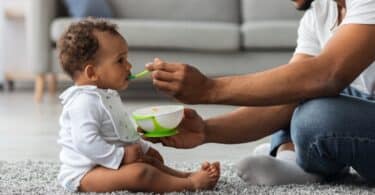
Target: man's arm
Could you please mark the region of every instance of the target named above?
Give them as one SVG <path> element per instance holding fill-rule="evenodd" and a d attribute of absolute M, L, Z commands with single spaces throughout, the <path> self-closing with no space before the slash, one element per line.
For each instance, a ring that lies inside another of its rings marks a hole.
<path fill-rule="evenodd" d="M 288 105 L 262 107 L 242 107 L 230 113 L 214 118 L 209 119 L 205 121 L 206 125 L 206 138 L 205 143 L 215 143 L 232 144 L 243 143 L 257 140 L 272 134 L 276 131 L 286 127 L 290 122 L 294 110 L 297 104 L 290 104 Z"/>
<path fill-rule="evenodd" d="M 145 139 L 154 143 L 158 143 L 160 142 L 164 145 L 179 148 L 192 148 L 207 143 L 213 143 L 232 144 L 243 143 L 259 139 L 269 135 L 276 131 L 286 127 L 290 123 L 293 112 L 297 104 L 291 104 L 289 105 L 284 105 L 264 107 L 242 107 L 224 115 L 204 120 L 193 110 L 189 109 L 185 109 L 185 116 L 178 128 L 178 134 L 169 137 L 153 138 L 143 137 Z"/>
<path fill-rule="evenodd" d="M 201 144 L 210 142 L 217 143 L 226 143 L 224 144 L 239 143 L 253 141 L 267 136 L 280 129 L 285 127 L 290 123 L 293 112 L 298 103 L 293 104 L 263 107 L 242 107 L 232 112 L 203 121 L 201 117 L 194 111 L 189 109 L 185 110 L 185 115 L 184 119 L 178 128 L 179 132 L 177 135 L 165 138 L 146 138 L 150 141 L 155 142 L 161 142 L 165 145 L 180 148 L 191 148 Z M 312 56 L 301 54 L 296 54 L 289 62 L 295 62 L 305 60 L 311 58 Z"/>
<path fill-rule="evenodd" d="M 341 90 L 347 86 L 365 69 L 375 60 L 375 25 L 346 24 L 342 26 L 318 56 L 304 60 L 300 60 L 263 72 L 241 76 L 224 77 L 213 80 L 210 88 L 206 94 L 205 98 L 207 103 L 216 103 L 238 105 L 260 106 L 263 105 L 275 105 L 301 101 L 305 99 L 323 96 L 330 96 L 337 95 Z"/>
<path fill-rule="evenodd" d="M 217 117 L 205 120 L 206 128 L 206 138 L 205 142 L 222 143 L 228 144 L 235 143 L 240 143 L 252 141 L 265 137 L 276 131 L 286 127 L 290 122 L 294 110 L 298 104 L 288 104 L 276 106 L 258 107 L 242 107 L 230 113 Z M 313 56 L 302 54 L 295 54 L 289 62 L 290 63 L 297 63 L 312 58 Z"/>
<path fill-rule="evenodd" d="M 240 76 L 232 76 L 213 79 L 208 78 L 201 73 L 194 67 L 184 64 L 169 64 L 157 59 L 146 67 L 153 72 L 152 76 L 154 85 L 159 89 L 173 96 L 180 101 L 187 103 L 197 103 L 226 104 L 246 106 L 263 106 L 287 104 L 300 101 L 306 99 L 324 96 L 333 96 L 338 94 L 341 90 L 347 86 L 365 69 L 375 60 L 375 25 L 346 24 L 342 26 L 331 39 L 320 54 L 312 58 L 296 61 L 262 72 Z"/>

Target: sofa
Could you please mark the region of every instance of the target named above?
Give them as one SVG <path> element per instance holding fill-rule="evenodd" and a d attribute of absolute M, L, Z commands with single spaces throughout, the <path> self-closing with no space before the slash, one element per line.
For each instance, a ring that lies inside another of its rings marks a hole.
<path fill-rule="evenodd" d="M 120 33 L 127 39 L 130 50 L 129 57 L 135 72 L 141 71 L 146 63 L 151 61 L 155 57 L 159 57 L 167 61 L 188 63 L 197 67 L 204 73 L 211 77 L 227 75 L 243 74 L 262 70 L 286 63 L 292 55 L 296 42 L 298 24 L 303 13 L 298 11 L 293 7 L 293 3 L 287 0 L 107 0 L 115 16 L 110 19 L 118 25 Z M 52 75 L 51 89 L 52 93 L 56 87 L 56 76 L 63 74 L 58 63 L 55 43 L 69 24 L 77 19 L 68 16 L 66 9 L 60 0 L 29 0 L 27 15 L 28 53 L 28 61 L 35 74 L 35 98 L 40 100 L 43 95 L 44 86 L 46 75 Z M 142 79 L 135 82 L 140 84 L 150 82 L 150 79 Z M 139 97 L 145 94 L 137 93 Z"/>

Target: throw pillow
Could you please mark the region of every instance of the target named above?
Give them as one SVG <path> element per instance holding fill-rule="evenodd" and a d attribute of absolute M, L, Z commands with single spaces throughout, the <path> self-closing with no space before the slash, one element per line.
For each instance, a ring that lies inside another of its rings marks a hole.
<path fill-rule="evenodd" d="M 113 17 L 113 14 L 111 9 L 107 1 L 105 0 L 64 0 L 64 2 L 67 8 L 69 13 L 72 17 L 79 18 L 91 16 L 94 17 Z"/>

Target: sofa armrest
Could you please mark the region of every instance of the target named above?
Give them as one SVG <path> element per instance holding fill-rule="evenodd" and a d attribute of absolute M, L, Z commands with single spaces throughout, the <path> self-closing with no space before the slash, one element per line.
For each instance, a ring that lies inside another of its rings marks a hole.
<path fill-rule="evenodd" d="M 51 59 L 52 45 L 50 39 L 50 27 L 51 21 L 55 18 L 57 14 L 56 12 L 57 0 L 27 0 L 26 13 L 26 27 L 27 49 L 27 61 L 33 72 L 38 75 L 50 72 L 52 64 Z"/>

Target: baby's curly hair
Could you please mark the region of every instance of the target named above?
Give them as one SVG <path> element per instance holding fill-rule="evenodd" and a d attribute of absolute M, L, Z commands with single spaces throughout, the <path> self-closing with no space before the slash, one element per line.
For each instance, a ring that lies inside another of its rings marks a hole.
<path fill-rule="evenodd" d="M 94 34 L 94 31 L 109 32 L 115 35 L 121 36 L 117 29 L 117 25 L 111 23 L 106 20 L 102 19 L 87 18 L 87 19 L 82 20 L 71 24 L 64 34 L 62 35 L 57 44 L 59 51 L 59 60 L 62 67 L 65 72 L 74 80 L 74 74 L 78 71 L 83 71 L 85 66 L 88 62 L 95 63 L 95 55 L 99 47 L 99 42 L 97 38 Z"/>

